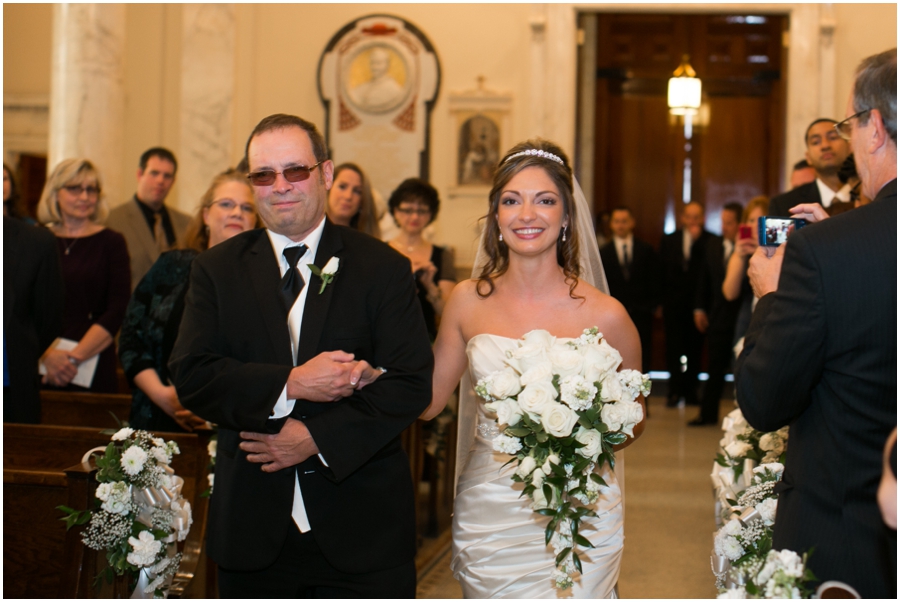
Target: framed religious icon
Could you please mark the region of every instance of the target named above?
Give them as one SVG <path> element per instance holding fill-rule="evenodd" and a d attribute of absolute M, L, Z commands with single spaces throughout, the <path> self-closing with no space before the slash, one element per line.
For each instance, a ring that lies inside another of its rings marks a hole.
<path fill-rule="evenodd" d="M 451 93 L 449 99 L 450 112 L 453 130 L 456 134 L 455 171 L 455 192 L 460 193 L 469 192 L 481 194 L 490 188 L 494 172 L 501 157 L 510 144 L 509 137 L 512 100 L 510 95 L 485 89 L 484 79 L 479 77 L 477 89 L 459 93 Z"/>

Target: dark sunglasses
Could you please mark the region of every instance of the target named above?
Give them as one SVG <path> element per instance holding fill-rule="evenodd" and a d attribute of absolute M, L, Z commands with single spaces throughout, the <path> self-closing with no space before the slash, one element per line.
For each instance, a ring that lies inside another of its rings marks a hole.
<path fill-rule="evenodd" d="M 312 170 L 319 166 L 323 162 L 321 161 L 310 167 L 304 166 L 294 166 L 286 168 L 281 172 L 270 170 L 248 173 L 247 177 L 254 186 L 266 186 L 271 185 L 275 182 L 277 174 L 281 173 L 288 182 L 295 183 L 307 180 L 310 176 Z"/>

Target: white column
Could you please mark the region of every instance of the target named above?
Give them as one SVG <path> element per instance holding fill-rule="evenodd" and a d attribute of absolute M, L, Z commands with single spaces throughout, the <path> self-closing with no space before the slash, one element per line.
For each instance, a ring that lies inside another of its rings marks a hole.
<path fill-rule="evenodd" d="M 829 3 L 821 5 L 820 24 L 820 58 L 819 105 L 819 114 L 823 117 L 838 118 L 835 101 L 836 63 L 837 62 L 834 33 L 837 25 L 833 5 Z"/>
<path fill-rule="evenodd" d="M 786 137 L 785 174 L 788 181 L 794 163 L 805 156 L 806 148 L 804 137 L 805 129 L 812 121 L 820 116 L 821 105 L 819 100 L 821 75 L 820 46 L 820 12 L 819 5 L 811 4 L 793 4 L 789 15 L 790 27 L 785 46 L 788 56 L 786 112 Z"/>
<path fill-rule="evenodd" d="M 582 18 L 583 36 L 580 47 L 581 67 L 579 75 L 580 83 L 580 109 L 577 120 L 578 160 L 576 172 L 581 187 L 588 201 L 593 203 L 594 195 L 595 128 L 596 96 L 596 82 L 597 14 L 589 14 Z"/>
<path fill-rule="evenodd" d="M 184 212 L 193 213 L 213 177 L 229 167 L 233 167 L 231 157 L 235 75 L 235 38 L 236 22 L 234 5 L 220 4 L 185 4 L 183 9 L 182 71 L 181 94 L 181 128 L 178 177 L 180 194 L 177 204 Z"/>
<path fill-rule="evenodd" d="M 560 145 L 567 154 L 574 160 L 575 143 L 577 79 L 577 22 L 575 5 L 566 3 L 546 5 L 547 22 L 546 33 L 545 67 L 547 75 L 544 92 L 548 95 L 545 107 L 545 129 L 547 137 Z"/>
<path fill-rule="evenodd" d="M 530 56 L 530 91 L 529 114 L 527 139 L 538 137 L 549 138 L 549 134 L 546 130 L 545 115 L 545 108 L 547 100 L 551 96 L 548 92 L 546 61 L 546 32 L 547 26 L 546 5 L 536 3 L 532 8 L 532 13 L 529 18 L 529 23 L 531 31 Z"/>
<path fill-rule="evenodd" d="M 55 4 L 53 16 L 53 51 L 52 62 L 48 170 L 52 170 L 63 159 L 77 157 L 90 159 L 100 171 L 106 199 L 124 198 L 124 176 L 120 166 L 124 148 L 124 62 L 125 4 Z"/>

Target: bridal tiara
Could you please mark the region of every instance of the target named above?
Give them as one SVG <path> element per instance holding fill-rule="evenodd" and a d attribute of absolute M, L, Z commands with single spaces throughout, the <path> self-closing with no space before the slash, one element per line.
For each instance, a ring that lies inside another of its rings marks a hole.
<path fill-rule="evenodd" d="M 528 150 L 522 151 L 509 156 L 502 162 L 505 163 L 517 157 L 525 155 L 535 156 L 547 159 L 552 160 L 562 165 L 565 165 L 562 159 L 556 155 L 539 149 L 530 149 Z"/>

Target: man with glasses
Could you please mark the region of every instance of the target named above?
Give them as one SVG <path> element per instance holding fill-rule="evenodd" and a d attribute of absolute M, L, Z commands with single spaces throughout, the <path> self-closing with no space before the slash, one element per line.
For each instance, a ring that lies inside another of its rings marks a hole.
<path fill-rule="evenodd" d="M 408 461 L 399 436 L 430 403 L 433 359 L 409 261 L 383 243 L 357 231 L 333 225 L 324 215 L 335 166 L 327 157 L 324 140 L 313 124 L 294 116 L 276 114 L 262 120 L 250 135 L 246 150 L 258 211 L 267 228 L 244 232 L 204 252 L 194 261 L 182 325 L 169 362 L 174 384 L 184 407 L 219 425 L 215 491 L 211 497 L 208 554 L 218 565 L 221 597 L 329 597 L 408 598 L 415 597 L 416 510 Z"/>
<path fill-rule="evenodd" d="M 802 553 L 814 548 L 808 566 L 819 580 L 840 580 L 854 587 L 863 598 L 896 598 L 896 532 L 884 525 L 877 503 L 877 491 L 882 469 L 882 450 L 897 421 L 897 240 L 896 53 L 895 49 L 865 59 L 858 68 L 845 119 L 836 129 L 851 141 L 864 195 L 874 199 L 871 203 L 831 218 L 815 203 L 800 207 L 796 215 L 819 222 L 795 232 L 776 250 L 760 246 L 751 259 L 749 277 L 758 300 L 735 371 L 738 402 L 748 422 L 761 431 L 772 431 L 790 424 L 790 436 L 772 546 Z"/>
<path fill-rule="evenodd" d="M 771 199 L 768 214 L 774 216 L 790 216 L 790 208 L 802 204 L 816 203 L 828 209 L 834 202 L 850 202 L 850 187 L 839 181 L 838 172 L 851 151 L 848 144 L 834 129 L 835 120 L 828 118 L 818 118 L 807 127 L 805 139 L 807 148 L 806 159 L 815 172 L 815 181 L 801 185 Z"/>
<path fill-rule="evenodd" d="M 141 155 L 137 172 L 137 191 L 130 200 L 112 210 L 107 221 L 107 226 L 123 235 L 128 246 L 131 263 L 132 291 L 156 261 L 162 252 L 175 248 L 177 241 L 182 238 L 191 220 L 190 216 L 165 205 L 165 200 L 174 183 L 177 169 L 177 160 L 172 152 L 162 147 L 153 147 Z"/>

